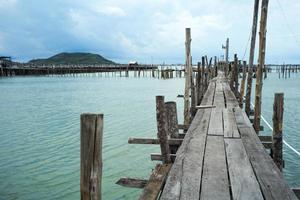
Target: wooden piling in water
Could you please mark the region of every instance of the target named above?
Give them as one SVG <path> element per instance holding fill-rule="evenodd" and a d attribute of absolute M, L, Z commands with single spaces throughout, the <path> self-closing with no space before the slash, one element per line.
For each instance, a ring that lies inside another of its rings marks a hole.
<path fill-rule="evenodd" d="M 284 94 L 282 93 L 276 93 L 274 97 L 273 112 L 273 119 L 272 117 L 273 123 L 273 132 L 272 149 L 273 159 L 275 163 L 282 172 L 283 166 L 283 157 L 282 153 L 283 143 L 282 145 L 283 140 L 282 131 L 283 119 L 283 115 L 284 107 L 283 109 L 284 103 Z"/>
<path fill-rule="evenodd" d="M 162 157 L 162 161 L 164 164 L 171 163 L 170 150 L 168 141 L 168 137 L 167 122 L 165 105 L 164 100 L 164 96 L 156 96 L 156 109 L 157 127 L 158 131 L 157 136 L 159 138 L 161 151 Z"/>
<path fill-rule="evenodd" d="M 103 124 L 103 114 L 82 114 L 80 118 L 81 118 L 81 134 L 80 155 L 81 159 L 80 170 L 80 184 L 81 200 L 101 200 L 101 189 L 102 167 L 102 146 Z"/>

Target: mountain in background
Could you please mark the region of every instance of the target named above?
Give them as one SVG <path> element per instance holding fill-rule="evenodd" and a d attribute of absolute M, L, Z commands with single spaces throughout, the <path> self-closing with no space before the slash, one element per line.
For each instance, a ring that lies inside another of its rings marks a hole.
<path fill-rule="evenodd" d="M 50 65 L 69 64 L 115 64 L 114 62 L 103 57 L 101 55 L 89 53 L 70 53 L 62 52 L 64 53 L 60 53 L 48 58 L 44 59 L 37 59 L 31 60 L 27 63 L 33 64 L 40 65 Z"/>

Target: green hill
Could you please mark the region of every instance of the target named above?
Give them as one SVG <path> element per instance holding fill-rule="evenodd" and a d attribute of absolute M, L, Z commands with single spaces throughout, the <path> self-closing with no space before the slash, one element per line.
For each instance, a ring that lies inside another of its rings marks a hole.
<path fill-rule="evenodd" d="M 43 65 L 47 65 L 56 64 L 54 65 L 63 64 L 114 64 L 114 62 L 107 59 L 101 56 L 101 55 L 89 53 L 67 53 L 63 52 L 65 53 L 60 53 L 51 57 L 44 59 L 36 59 L 29 61 L 30 64 Z"/>

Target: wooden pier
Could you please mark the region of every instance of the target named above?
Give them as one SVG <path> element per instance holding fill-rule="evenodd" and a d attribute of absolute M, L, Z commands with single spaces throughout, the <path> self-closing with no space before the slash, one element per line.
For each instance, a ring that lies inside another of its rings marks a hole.
<path fill-rule="evenodd" d="M 248 118 L 245 112 L 239 107 L 239 103 L 230 88 L 228 80 L 221 74 L 211 81 L 202 101 L 200 106 L 216 106 L 198 110 L 176 154 L 176 159 L 171 168 L 161 195 L 160 199 L 223 199 L 297 199 L 295 195 L 284 180 L 281 172 L 265 149 Z"/>

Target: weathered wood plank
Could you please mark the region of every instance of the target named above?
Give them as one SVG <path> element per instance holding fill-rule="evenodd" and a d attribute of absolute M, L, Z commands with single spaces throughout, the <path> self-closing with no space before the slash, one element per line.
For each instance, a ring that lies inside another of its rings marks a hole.
<path fill-rule="evenodd" d="M 261 193 L 259 185 L 252 168 L 250 162 L 243 145 L 241 139 L 232 139 L 226 138 L 225 141 L 226 153 L 228 165 L 231 187 L 232 194 L 232 198 L 236 200 L 253 199 L 259 200 L 259 199 L 263 200 L 264 199 Z"/>
<path fill-rule="evenodd" d="M 210 126 L 208 133 L 210 135 L 224 135 L 223 128 L 223 123 L 222 108 L 218 107 L 216 108 L 212 108 L 211 116 L 209 124 L 209 128 Z"/>
<path fill-rule="evenodd" d="M 190 139 L 189 145 L 186 149 L 185 156 L 182 161 L 182 168 L 183 172 L 181 182 L 181 186 L 180 199 L 199 199 L 200 188 L 202 171 L 203 162 L 205 149 L 206 137 L 209 125 L 210 114 L 211 114 L 210 110 L 206 110 L 198 127 L 193 130 L 197 133 Z"/>
<path fill-rule="evenodd" d="M 236 123 L 239 129 L 240 128 L 242 127 L 247 128 L 252 128 L 252 125 L 247 116 L 246 113 L 243 112 L 241 108 L 237 107 L 235 108 L 234 109 Z"/>
<path fill-rule="evenodd" d="M 239 106 L 239 105 L 236 99 L 234 94 L 231 90 L 228 84 L 229 84 L 228 81 L 225 81 L 221 84 L 223 84 L 224 94 L 227 108 L 233 108 Z"/>
<path fill-rule="evenodd" d="M 248 127 L 249 120 L 243 117 L 247 114 L 237 108 L 235 114 L 239 131 L 241 135 L 241 138 L 254 171 L 259 182 L 263 196 L 267 199 L 279 199 L 277 200 L 286 199 L 292 199 L 297 200 L 297 198 L 294 193 L 293 193 L 284 179 L 282 174 L 273 161 L 269 155 L 268 155 L 259 139 L 255 131 L 252 127 Z"/>
<path fill-rule="evenodd" d="M 168 173 L 172 165 L 170 164 L 157 164 L 155 168 L 150 177 L 148 182 L 139 198 L 141 200 L 156 200 L 164 183 Z"/>
<path fill-rule="evenodd" d="M 196 109 L 201 109 L 214 108 L 217 106 L 213 105 L 204 105 L 202 106 L 196 106 Z"/>
<path fill-rule="evenodd" d="M 204 162 L 202 179 L 201 190 L 201 199 L 223 200 L 230 199 L 230 190 L 229 186 L 227 170 L 225 152 L 224 144 L 224 140 L 222 136 L 213 136 L 207 135 L 207 139 Z"/>
<path fill-rule="evenodd" d="M 124 178 L 120 178 L 116 183 L 117 184 L 124 187 L 137 188 L 144 188 L 148 182 L 148 180 L 138 179 L 139 178 L 134 178 L 122 177 Z"/>
<path fill-rule="evenodd" d="M 239 138 L 240 136 L 236 123 L 233 111 L 231 108 L 224 108 L 223 110 L 223 114 L 224 132 L 224 137 L 229 138 Z"/>
<path fill-rule="evenodd" d="M 196 161 L 193 167 L 194 171 L 189 170 L 189 172 L 185 175 L 186 179 L 191 176 L 191 182 L 195 182 L 196 186 L 190 186 L 196 189 L 195 193 L 191 195 L 197 195 L 199 200 L 199 194 L 201 179 L 201 175 L 204 151 L 206 135 L 207 134 L 200 125 L 203 124 L 208 124 L 211 111 L 211 109 L 199 109 L 186 134 L 183 142 L 177 152 L 175 161 L 170 172 L 160 199 L 167 200 L 177 200 L 181 198 L 181 192 L 184 191 L 182 188 L 189 187 L 182 179 L 185 173 L 185 170 L 188 170 L 189 164 L 193 164 L 194 161 Z M 210 82 L 209 86 L 202 100 L 201 105 L 211 105 L 213 102 L 215 87 L 215 82 Z M 183 196 L 189 195 L 185 193 Z M 194 175 L 197 174 L 197 176 Z"/>

